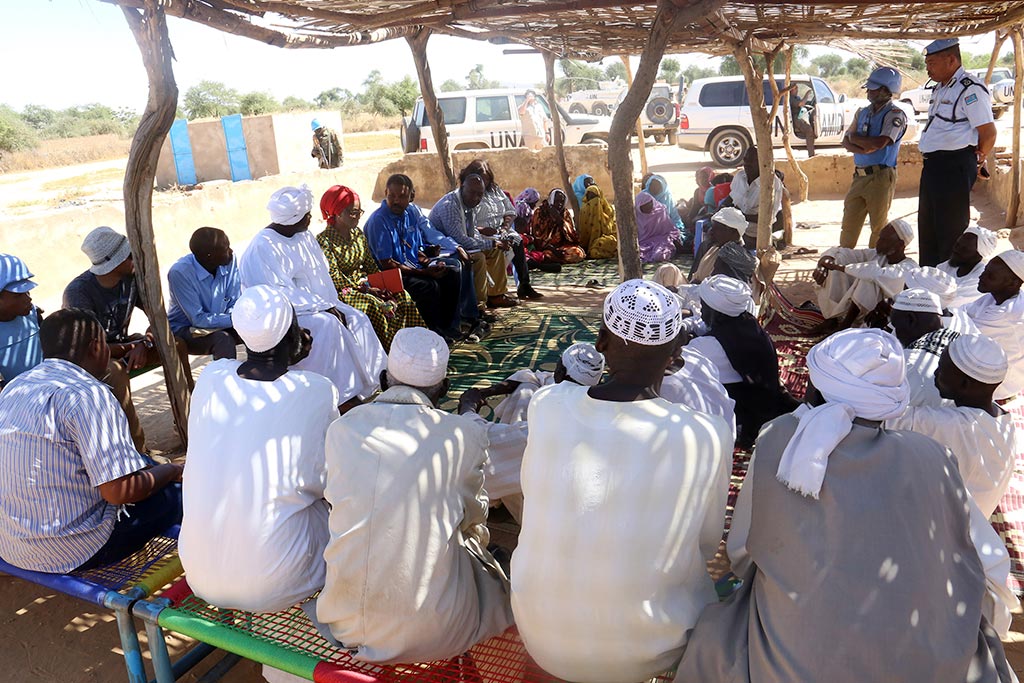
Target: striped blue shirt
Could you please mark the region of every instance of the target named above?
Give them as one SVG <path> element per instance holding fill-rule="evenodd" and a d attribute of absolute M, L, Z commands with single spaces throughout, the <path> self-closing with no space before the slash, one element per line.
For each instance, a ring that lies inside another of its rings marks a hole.
<path fill-rule="evenodd" d="M 147 467 L 147 461 L 133 446 L 126 417 L 109 388 L 72 362 L 48 358 L 34 368 L 16 377 L 0 395 L 0 558 L 23 569 L 64 574 L 89 560 L 111 537 L 117 508 L 104 501 L 96 487 Z"/>

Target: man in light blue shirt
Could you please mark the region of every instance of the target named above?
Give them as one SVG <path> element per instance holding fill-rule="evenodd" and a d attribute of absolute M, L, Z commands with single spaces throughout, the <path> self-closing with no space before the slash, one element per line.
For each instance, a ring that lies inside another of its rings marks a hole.
<path fill-rule="evenodd" d="M 236 347 L 240 340 L 232 328 L 231 311 L 241 292 L 240 277 L 227 235 L 222 230 L 204 226 L 193 233 L 189 244 L 191 253 L 178 260 L 169 270 L 168 279 L 171 303 L 168 317 L 173 335 L 185 342 L 189 355 L 212 355 L 214 359 L 236 358 Z"/>
<path fill-rule="evenodd" d="M 42 353 L 38 335 L 41 314 L 33 304 L 29 291 L 37 286 L 31 279 L 33 275 L 21 259 L 12 255 L 0 254 L 0 390 L 9 381 L 42 361 Z"/>

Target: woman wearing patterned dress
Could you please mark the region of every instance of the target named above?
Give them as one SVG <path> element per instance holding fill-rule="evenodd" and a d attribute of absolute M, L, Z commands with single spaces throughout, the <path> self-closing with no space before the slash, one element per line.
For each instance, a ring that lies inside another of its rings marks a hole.
<path fill-rule="evenodd" d="M 321 211 L 328 227 L 316 238 L 327 260 L 331 276 L 341 301 L 367 313 L 385 350 L 389 349 L 395 333 L 405 327 L 426 326 L 414 302 L 407 292 L 396 293 L 371 287 L 367 280 L 368 276 L 381 270 L 370 252 L 364 233 L 357 227 L 363 213 L 359 196 L 347 187 L 336 185 L 326 191 L 320 202 Z"/>
<path fill-rule="evenodd" d="M 586 255 L 579 243 L 579 237 L 571 213 L 566 207 L 567 195 L 558 188 L 552 190 L 547 199 L 543 200 L 533 213 L 531 220 L 531 233 L 534 239 L 527 257 L 536 261 L 569 264 L 577 263 L 583 260 Z"/>

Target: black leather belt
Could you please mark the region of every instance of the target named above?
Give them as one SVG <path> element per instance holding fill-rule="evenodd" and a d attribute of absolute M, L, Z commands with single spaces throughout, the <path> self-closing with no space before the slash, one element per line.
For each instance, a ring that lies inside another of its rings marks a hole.
<path fill-rule="evenodd" d="M 976 153 L 976 146 L 971 145 L 966 147 L 955 150 L 939 150 L 922 154 L 925 159 L 957 155 L 969 153 Z"/>
<path fill-rule="evenodd" d="M 855 167 L 854 174 L 856 176 L 862 176 L 873 175 L 877 171 L 887 168 L 893 168 L 888 166 L 882 165 L 874 165 L 863 167 Z"/>

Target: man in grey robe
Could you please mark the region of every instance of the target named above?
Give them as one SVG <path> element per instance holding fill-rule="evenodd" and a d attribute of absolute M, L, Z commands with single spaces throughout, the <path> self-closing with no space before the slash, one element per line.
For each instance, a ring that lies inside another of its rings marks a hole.
<path fill-rule="evenodd" d="M 912 432 L 884 430 L 880 422 L 900 415 L 909 401 L 901 348 L 895 337 L 876 329 L 855 329 L 832 335 L 809 352 L 810 403 L 767 424 L 757 440 L 757 450 L 739 499 L 728 544 L 729 555 L 744 584 L 726 602 L 706 606 L 691 635 L 675 680 L 679 683 L 863 683 L 870 680 L 891 683 L 1006 683 L 1014 680 L 992 620 L 1009 625 L 1004 605 L 995 605 L 987 581 L 1005 581 L 1008 569 L 1007 553 L 997 537 L 972 539 L 972 513 L 981 516 L 965 491 L 954 456 L 932 439 Z M 976 535 L 984 534 L 985 524 L 976 526 Z"/>

